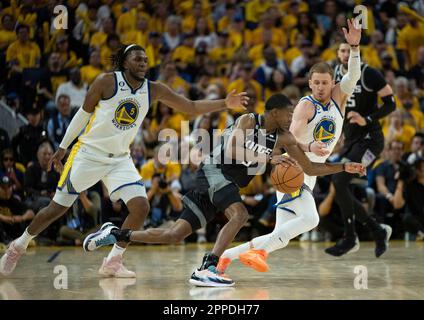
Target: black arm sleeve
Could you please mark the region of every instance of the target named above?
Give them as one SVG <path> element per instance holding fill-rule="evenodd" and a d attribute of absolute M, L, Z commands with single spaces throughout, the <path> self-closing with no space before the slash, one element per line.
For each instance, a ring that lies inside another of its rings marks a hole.
<path fill-rule="evenodd" d="M 393 95 L 388 95 L 383 97 L 382 96 L 383 104 L 384 105 L 379 106 L 377 111 L 373 113 L 366 118 L 367 122 L 372 122 L 373 120 L 377 120 L 385 117 L 391 113 L 396 109 L 394 97 Z"/>
<path fill-rule="evenodd" d="M 367 67 L 364 73 L 364 80 L 366 87 L 372 90 L 376 93 L 385 87 L 387 83 L 384 77 L 381 72 L 376 69 L 369 67 Z M 382 97 L 383 103 L 384 104 L 378 107 L 377 111 L 366 117 L 367 122 L 369 125 L 372 121 L 380 119 L 385 117 L 395 110 L 395 103 L 393 95 L 389 95 Z"/>

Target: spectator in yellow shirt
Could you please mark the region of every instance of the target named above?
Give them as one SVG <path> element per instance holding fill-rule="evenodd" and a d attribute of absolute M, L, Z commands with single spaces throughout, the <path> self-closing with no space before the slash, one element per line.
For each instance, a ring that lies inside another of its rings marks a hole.
<path fill-rule="evenodd" d="M 100 53 L 101 59 L 101 63 L 103 70 L 107 71 L 111 71 L 113 70 L 113 66 L 111 58 L 114 54 L 116 54 L 120 47 L 120 43 L 119 36 L 115 34 L 112 34 L 107 37 L 106 45 L 102 47 Z"/>
<path fill-rule="evenodd" d="M 101 30 L 98 31 L 93 34 L 90 40 L 90 47 L 99 50 L 105 45 L 106 45 L 107 36 L 115 33 L 115 28 L 113 19 L 109 17 L 109 18 L 104 19 L 102 25 Z"/>
<path fill-rule="evenodd" d="M 232 58 L 235 52 L 236 48 L 232 47 L 229 40 L 229 36 L 228 32 L 220 32 L 218 35 L 218 45 L 213 49 L 209 53 L 209 58 L 217 63 L 219 69 L 218 74 L 223 73 L 223 69 L 228 70 L 229 67 L 228 64 Z"/>
<path fill-rule="evenodd" d="M 255 67 L 259 67 L 262 63 L 264 61 L 264 57 L 263 52 L 264 52 L 264 48 L 270 46 L 275 50 L 278 59 L 282 59 L 283 57 L 283 52 L 281 48 L 281 47 L 272 44 L 272 31 L 270 30 L 263 30 L 262 39 L 263 39 L 263 43 L 258 44 L 254 46 L 248 51 L 248 55 L 249 59 L 253 61 Z"/>
<path fill-rule="evenodd" d="M 245 15 L 247 23 L 247 27 L 250 29 L 254 29 L 257 25 L 261 16 L 267 9 L 273 5 L 271 1 L 267 0 L 252 0 L 254 1 L 250 1 L 246 4 L 245 11 Z"/>
<path fill-rule="evenodd" d="M 238 48 L 242 47 L 246 49 L 250 47 L 252 45 L 253 39 L 252 35 L 252 31 L 246 28 L 245 27 L 245 22 L 242 17 L 236 17 L 232 22 L 228 29 L 229 33 L 230 41 L 234 47 L 238 49 Z"/>
<path fill-rule="evenodd" d="M 407 78 L 403 77 L 398 77 L 395 81 L 395 90 L 396 94 L 395 99 L 396 107 L 404 112 L 403 116 L 404 122 L 412 126 L 419 131 L 424 129 L 424 117 L 423 113 L 420 108 L 418 99 L 411 92 L 409 88 Z"/>
<path fill-rule="evenodd" d="M 296 35 L 299 33 L 303 34 L 304 38 L 310 41 L 317 49 L 321 47 L 323 43 L 322 44 L 322 39 L 320 31 L 311 15 L 305 12 L 301 12 L 298 17 L 298 23 L 296 27 L 291 30 L 290 35 L 290 45 L 295 45 Z"/>
<path fill-rule="evenodd" d="M 123 34 L 131 30 L 134 30 L 136 25 L 137 16 L 138 10 L 138 1 L 134 0 L 127 0 L 126 3 L 127 11 L 119 16 L 116 26 L 116 32 L 119 34 Z"/>
<path fill-rule="evenodd" d="M 170 183 L 174 180 L 180 179 L 181 171 L 181 164 L 174 162 L 169 162 L 163 163 L 159 158 L 159 152 L 160 148 L 159 146 L 154 149 L 154 158 L 149 160 L 142 166 L 140 170 L 140 174 L 144 183 L 145 183 L 147 188 L 149 188 L 155 175 L 161 174 L 166 182 Z"/>
<path fill-rule="evenodd" d="M 166 30 L 166 22 L 169 15 L 168 4 L 169 6 L 168 2 L 162 1 L 156 1 L 153 6 L 154 11 L 153 9 L 154 14 L 152 16 L 149 21 L 149 29 L 152 32 L 164 33 Z"/>
<path fill-rule="evenodd" d="M 14 25 L 13 16 L 8 14 L 4 14 L 1 19 L 2 25 L 2 29 L 0 29 L 0 51 L 2 51 L 7 48 L 10 44 L 16 40 L 16 34 L 14 31 Z"/>
<path fill-rule="evenodd" d="M 194 62 L 195 50 L 193 44 L 194 46 L 194 35 L 192 34 L 183 34 L 182 39 L 182 44 L 175 49 L 172 55 L 172 59 L 177 62 L 180 69 L 185 69 L 189 63 L 193 63 Z"/>
<path fill-rule="evenodd" d="M 175 62 L 171 60 L 162 63 L 161 67 L 161 71 L 158 80 L 170 86 L 173 90 L 182 95 L 187 96 L 189 87 L 185 80 L 178 75 Z"/>
<path fill-rule="evenodd" d="M 383 133 L 386 141 L 391 141 L 395 140 L 403 142 L 404 149 L 405 153 L 410 151 L 410 146 L 412 139 L 416 132 L 415 128 L 412 126 L 404 123 L 402 114 L 403 112 L 399 110 L 396 110 L 389 115 L 389 125 L 383 128 Z"/>
<path fill-rule="evenodd" d="M 57 37 L 56 44 L 56 51 L 59 52 L 60 56 L 61 64 L 62 64 L 64 68 L 72 68 L 78 66 L 82 64 L 82 59 L 77 57 L 77 56 L 74 51 L 70 50 L 69 47 L 68 37 L 66 35 L 62 35 Z"/>
<path fill-rule="evenodd" d="M 249 86 L 255 90 L 255 97 L 262 101 L 262 91 L 263 89 L 260 83 L 259 83 L 253 78 L 254 72 L 254 68 L 252 62 L 247 62 L 242 64 L 237 62 L 235 69 L 236 74 L 235 76 L 236 80 L 232 81 L 228 87 L 226 92 L 231 92 L 232 90 L 236 90 L 236 92 L 241 92 L 245 91 Z M 241 113 L 242 109 L 238 110 L 232 110 L 232 111 Z"/>
<path fill-rule="evenodd" d="M 213 20 L 209 17 L 203 15 L 202 5 L 201 1 L 195 1 L 192 8 L 191 12 L 187 14 L 182 23 L 182 29 L 184 33 L 196 33 L 195 30 L 196 26 L 198 22 L 201 18 L 205 19 L 206 24 L 211 33 L 212 32 L 214 31 L 214 27 Z"/>
<path fill-rule="evenodd" d="M 277 47 L 286 48 L 287 44 L 286 34 L 280 29 L 275 27 L 275 19 L 269 11 L 266 11 L 261 17 L 261 21 L 260 26 L 253 31 L 252 35 L 253 45 L 263 44 L 265 42 L 263 36 L 264 38 L 264 31 L 271 31 L 271 44 Z"/>
<path fill-rule="evenodd" d="M 41 57 L 39 46 L 35 42 L 29 41 L 29 27 L 25 25 L 19 25 L 16 30 L 18 40 L 12 43 L 8 48 L 6 54 L 6 62 L 11 66 L 12 72 L 17 72 L 21 73 L 25 68 L 32 68 L 39 67 L 39 61 Z"/>
<path fill-rule="evenodd" d="M 225 12 L 224 16 L 219 19 L 217 26 L 217 30 L 218 32 L 227 31 L 230 24 L 236 14 L 236 6 L 232 3 L 227 3 L 225 6 Z"/>
<path fill-rule="evenodd" d="M 398 70 L 399 66 L 397 60 L 396 53 L 394 49 L 391 45 L 387 45 L 384 41 L 384 36 L 382 32 L 376 29 L 371 35 L 370 39 L 370 43 L 368 46 L 364 46 L 361 51 L 362 51 L 363 59 L 371 66 L 377 69 L 382 69 L 382 62 L 380 58 L 384 51 L 391 56 L 391 64 L 392 70 Z"/>
<path fill-rule="evenodd" d="M 121 35 L 121 42 L 126 45 L 128 45 L 134 43 L 141 46 L 141 47 L 146 48 L 147 45 L 148 31 L 149 33 L 148 26 L 149 15 L 143 13 L 139 13 L 138 16 L 136 23 L 136 28 L 128 31 Z"/>
<path fill-rule="evenodd" d="M 81 75 L 82 81 L 90 85 L 100 73 L 102 73 L 101 63 L 100 58 L 100 52 L 96 50 L 94 50 L 90 55 L 89 61 L 89 65 L 84 65 L 86 66 L 81 67 Z"/>
<path fill-rule="evenodd" d="M 397 49 L 402 51 L 405 59 L 406 65 L 405 69 L 408 69 L 417 63 L 417 50 L 424 42 L 424 23 L 417 21 L 414 17 L 408 16 L 409 24 L 402 29 L 399 33 L 397 39 Z"/>

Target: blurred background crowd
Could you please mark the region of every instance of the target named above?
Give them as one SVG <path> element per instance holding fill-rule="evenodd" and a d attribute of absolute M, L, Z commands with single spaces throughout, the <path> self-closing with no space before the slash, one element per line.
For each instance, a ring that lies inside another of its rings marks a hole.
<path fill-rule="evenodd" d="M 161 103 L 152 104 L 131 149 L 133 160 L 147 186 L 151 210 L 145 228 L 171 224 L 182 210 L 181 195 L 195 186 L 195 172 L 199 161 L 192 161 L 187 165 L 172 163 L 161 164 L 158 160 L 158 134 L 161 129 L 170 128 L 178 132 L 179 145 L 195 143 L 181 122 L 189 120 L 190 129 L 201 128 L 209 131 L 226 129 L 243 112 L 264 113 L 264 101 L 273 93 L 283 92 L 296 104 L 303 95 L 309 94 L 308 71 L 314 63 L 322 60 L 336 66 L 338 45 L 344 38 L 341 28 L 352 15 L 355 5 L 362 4 L 367 8 L 368 23 L 361 40 L 361 55 L 364 62 L 380 70 L 395 92 L 396 110 L 382 121 L 386 147 L 381 157 L 368 172 L 366 180 L 357 179 L 352 186 L 356 195 L 371 214 L 375 214 L 378 220 L 392 226 L 395 238 L 423 240 L 424 233 L 424 0 L 404 1 L 401 6 L 396 0 L 345 1 L 327 0 L 308 1 L 292 0 L 216 0 L 89 0 L 85 1 L 21 0 L 0 1 L 0 242 L 5 243 L 20 235 L 31 219 L 53 197 L 60 174 L 47 169 L 49 159 L 57 148 L 76 110 L 82 105 L 89 86 L 100 73 L 112 71 L 110 56 L 123 44 L 137 43 L 145 48 L 149 66 L 148 79 L 163 82 L 179 93 L 191 99 L 223 99 L 230 90 L 246 91 L 250 98 L 247 110 L 213 113 L 194 118 L 174 111 Z M 39 244 L 79 245 L 89 231 L 108 220 L 120 225 L 128 211 L 122 202 L 111 202 L 103 185 L 99 183 L 83 193 L 64 217 L 49 228 L 38 239 Z M 275 193 L 266 175 L 255 176 L 248 187 L 241 190 L 242 198 L 250 213 L 250 219 L 236 239 L 243 241 L 272 230 L 275 219 Z M 299 240 L 328 241 L 337 239 L 343 232 L 342 220 L 334 199 L 336 191 L 329 177 L 321 177 L 314 191 L 322 221 L 317 229 L 301 236 Z M 204 229 L 186 240 L 196 242 L 213 241 L 226 218 L 221 214 Z M 60 4 L 67 8 L 67 29 L 56 29 L 54 8 Z M 359 237 L 363 239 L 369 238 L 367 231 L 358 224 Z M 343 142 L 342 138 L 329 161 L 335 160 Z M 389 199 L 383 196 L 389 191 L 394 196 Z"/>

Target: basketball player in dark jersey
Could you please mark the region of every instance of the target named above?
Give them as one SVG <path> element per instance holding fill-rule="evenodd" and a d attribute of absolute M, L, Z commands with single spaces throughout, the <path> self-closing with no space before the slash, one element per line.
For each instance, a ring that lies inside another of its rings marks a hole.
<path fill-rule="evenodd" d="M 364 63 L 361 63 L 361 78 L 357 83 L 355 90 L 348 100 L 346 106 L 346 115 L 343 127 L 343 131 L 345 136 L 344 145 L 341 155 L 342 161 L 353 161 L 362 163 L 366 167 L 372 165 L 384 149 L 384 138 L 379 120 L 395 110 L 395 104 L 392 90 L 380 72 Z M 368 216 L 366 211 L 358 200 L 354 198 L 350 186 L 353 175 L 346 172 L 341 172 L 333 176 L 333 181 L 336 191 L 336 202 L 340 208 L 343 218 L 345 232 L 344 237 L 333 246 L 325 250 L 329 255 L 338 256 L 359 250 L 359 243 L 355 229 L 355 217 L 370 229 L 376 242 L 375 254 L 377 258 L 386 251 L 391 233 L 390 225 L 378 224 L 374 217 Z M 339 82 L 346 71 L 350 48 L 347 43 L 341 43 L 338 50 L 338 58 L 341 63 L 335 67 L 335 83 Z M 377 106 L 378 96 L 382 99 L 383 105 Z"/>
<path fill-rule="evenodd" d="M 299 163 L 307 175 L 326 175 L 344 171 L 364 175 L 365 166 L 357 163 L 334 164 L 310 162 L 303 150 L 308 147 L 300 146 L 294 137 L 289 131 L 293 111 L 293 107 L 289 99 L 281 94 L 275 94 L 268 99 L 265 106 L 266 110 L 264 116 L 251 113 L 240 116 L 234 125 L 225 130 L 221 138 L 221 142 L 203 162 L 200 167 L 197 174 L 197 188 L 187 193 L 183 199 L 185 209 L 174 225 L 167 229 L 150 229 L 143 231 L 120 230 L 111 223 L 105 223 L 99 231 L 88 236 L 84 242 L 84 250 L 92 251 L 102 246 L 115 243 L 118 241 L 152 243 L 178 243 L 213 219 L 218 211 L 224 212 L 229 220 L 219 233 L 212 252 L 205 254 L 201 267 L 193 272 L 189 283 L 200 286 L 231 286 L 235 283 L 226 276 L 219 273 L 216 269 L 220 256 L 228 246 L 248 219 L 248 212 L 241 199 L 239 189 L 248 185 L 255 175 L 263 173 L 267 163 L 275 164 L 282 163 L 286 165 Z M 295 161 L 282 155 L 284 149 Z"/>

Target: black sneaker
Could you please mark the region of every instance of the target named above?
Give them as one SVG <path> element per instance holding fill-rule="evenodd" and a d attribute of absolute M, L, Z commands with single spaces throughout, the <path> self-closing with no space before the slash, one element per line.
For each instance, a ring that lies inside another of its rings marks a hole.
<path fill-rule="evenodd" d="M 349 238 L 343 237 L 333 246 L 326 249 L 325 250 L 326 253 L 335 256 L 341 256 L 348 253 L 352 253 L 358 251 L 360 247 L 359 241 L 357 237 L 353 238 Z"/>
<path fill-rule="evenodd" d="M 391 236 L 392 232 L 392 228 L 388 225 L 384 224 L 380 224 L 381 227 L 383 232 L 377 235 L 375 235 L 375 241 L 376 245 L 375 250 L 375 255 L 377 258 L 381 256 L 387 249 L 389 246 L 389 240 Z"/>

